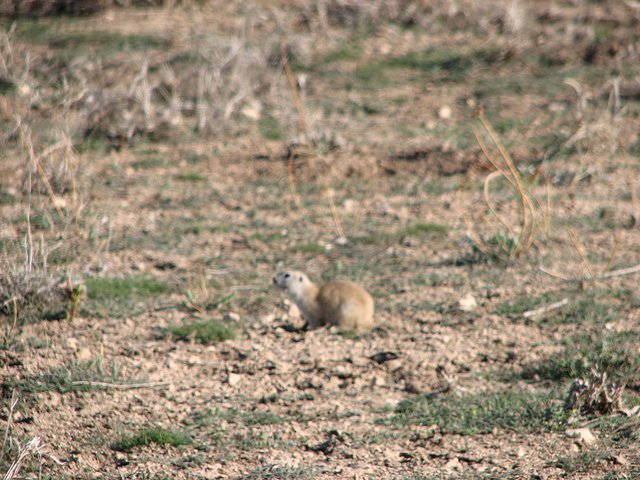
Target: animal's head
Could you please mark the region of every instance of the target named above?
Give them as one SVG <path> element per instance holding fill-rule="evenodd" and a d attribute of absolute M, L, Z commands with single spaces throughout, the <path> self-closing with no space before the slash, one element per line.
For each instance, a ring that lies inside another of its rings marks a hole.
<path fill-rule="evenodd" d="M 297 296 L 307 289 L 311 283 L 307 276 L 303 273 L 298 271 L 286 271 L 277 273 L 273 279 L 273 283 L 281 289 L 286 291 L 293 296 Z"/>

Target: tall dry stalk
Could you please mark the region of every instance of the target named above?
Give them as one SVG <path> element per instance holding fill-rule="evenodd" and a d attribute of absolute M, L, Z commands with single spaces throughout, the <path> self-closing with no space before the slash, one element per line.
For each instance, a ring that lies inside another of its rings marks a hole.
<path fill-rule="evenodd" d="M 516 239 L 515 246 L 507 252 L 509 256 L 518 257 L 525 253 L 530 249 L 538 235 L 542 233 L 549 233 L 551 212 L 549 185 L 547 183 L 547 199 L 544 208 L 534 193 L 528 190 L 518 168 L 491 125 L 485 117 L 482 109 L 478 109 L 476 114 L 482 126 L 499 153 L 499 158 L 495 158 L 479 134 L 475 133 L 475 137 L 484 155 L 495 169 L 485 179 L 483 191 L 484 200 L 489 210 L 506 230 L 510 236 Z M 510 222 L 500 215 L 491 198 L 491 182 L 500 177 L 505 179 L 516 194 L 516 199 L 520 217 L 517 223 Z M 496 253 L 492 247 L 477 234 L 473 225 L 467 217 L 464 218 L 478 248 L 486 253 Z"/>

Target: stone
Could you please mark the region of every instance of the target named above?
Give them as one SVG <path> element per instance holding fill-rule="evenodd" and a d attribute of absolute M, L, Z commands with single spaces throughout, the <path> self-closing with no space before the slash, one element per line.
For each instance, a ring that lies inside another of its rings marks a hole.
<path fill-rule="evenodd" d="M 452 115 L 452 111 L 451 107 L 447 105 L 444 105 L 439 108 L 438 113 L 438 117 L 441 119 L 446 120 L 450 119 Z"/>
<path fill-rule="evenodd" d="M 87 361 L 91 360 L 93 355 L 91 350 L 87 348 L 79 348 L 81 349 L 77 350 L 76 355 L 77 360 L 82 361 Z"/>
<path fill-rule="evenodd" d="M 462 297 L 458 301 L 458 309 L 465 312 L 471 312 L 476 309 L 478 305 L 476 300 L 474 296 L 469 292 Z"/>
<path fill-rule="evenodd" d="M 583 446 L 587 447 L 591 446 L 598 441 L 589 428 L 583 427 L 585 428 L 567 429 L 565 432 L 568 437 L 577 439 L 577 443 Z"/>

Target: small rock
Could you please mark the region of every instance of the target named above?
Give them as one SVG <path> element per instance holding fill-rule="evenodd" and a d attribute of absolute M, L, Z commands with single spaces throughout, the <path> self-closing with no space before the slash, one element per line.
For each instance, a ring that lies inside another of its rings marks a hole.
<path fill-rule="evenodd" d="M 304 378 L 296 382 L 296 387 L 301 390 L 313 389 L 317 390 L 323 388 L 323 383 L 322 379 L 316 376 Z"/>
<path fill-rule="evenodd" d="M 229 312 L 225 314 L 223 318 L 225 321 L 229 321 L 236 322 L 240 321 L 240 315 L 237 313 L 233 312 Z"/>
<path fill-rule="evenodd" d="M 91 360 L 93 355 L 91 350 L 87 348 L 81 348 L 76 352 L 76 356 L 77 360 L 82 361 L 87 361 Z"/>
<path fill-rule="evenodd" d="M 405 391 L 409 393 L 416 394 L 420 394 L 421 390 L 413 381 L 409 380 L 405 380 Z"/>
<path fill-rule="evenodd" d="M 238 384 L 241 380 L 242 379 L 241 375 L 233 373 L 229 373 L 227 380 L 227 382 L 230 386 L 234 386 Z"/>
<path fill-rule="evenodd" d="M 478 305 L 476 300 L 474 296 L 469 292 L 464 295 L 463 297 L 458 300 L 458 309 L 465 312 L 470 312 L 476 309 Z"/>
<path fill-rule="evenodd" d="M 71 337 L 66 340 L 66 346 L 71 349 L 76 350 L 77 350 L 78 346 L 78 340 L 75 338 Z"/>
<path fill-rule="evenodd" d="M 522 446 L 521 446 L 517 449 L 516 453 L 516 457 L 521 458 L 525 457 L 527 452 L 526 453 L 526 449 Z"/>
<path fill-rule="evenodd" d="M 242 108 L 241 113 L 246 117 L 252 120 L 256 121 L 260 119 L 262 110 L 262 105 L 259 101 L 255 100 Z"/>
<path fill-rule="evenodd" d="M 348 368 L 344 366 L 340 365 L 334 369 L 333 374 L 335 376 L 339 378 L 340 379 L 345 379 L 352 378 L 354 375 L 352 371 Z"/>
<path fill-rule="evenodd" d="M 53 204 L 56 208 L 60 208 L 62 209 L 67 207 L 67 202 L 65 198 L 56 196 L 53 200 Z"/>
<path fill-rule="evenodd" d="M 458 458 L 454 457 L 446 463 L 444 467 L 447 471 L 451 472 L 459 470 L 461 470 L 462 466 Z"/>
<path fill-rule="evenodd" d="M 567 429 L 565 432 L 568 437 L 577 439 L 579 444 L 586 447 L 590 446 L 596 443 L 597 439 L 593 434 L 590 429 L 585 427 L 586 428 Z"/>
<path fill-rule="evenodd" d="M 344 208 L 347 213 L 352 213 L 356 210 L 357 204 L 356 200 L 350 199 L 346 199 L 343 203 Z"/>
<path fill-rule="evenodd" d="M 630 464 L 629 460 L 625 457 L 621 455 L 615 455 L 610 458 L 611 461 L 619 465 L 626 466 Z"/>
<path fill-rule="evenodd" d="M 401 369 L 403 365 L 402 361 L 398 359 L 394 359 L 389 361 L 384 364 L 390 372 L 394 372 Z"/>
<path fill-rule="evenodd" d="M 451 107 L 447 105 L 444 105 L 439 108 L 438 113 L 438 117 L 441 119 L 446 120 L 450 119 L 452 115 L 452 111 Z"/>

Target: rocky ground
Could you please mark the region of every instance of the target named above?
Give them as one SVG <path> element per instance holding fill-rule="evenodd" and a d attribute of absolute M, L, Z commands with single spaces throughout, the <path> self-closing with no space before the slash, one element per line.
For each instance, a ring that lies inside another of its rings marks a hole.
<path fill-rule="evenodd" d="M 88 17 L 58 16 L 4 20 L 0 90 L 3 152 L 0 164 L 2 342 L 0 352 L 3 475 L 29 440 L 40 436 L 43 447 L 24 457 L 18 478 L 165 478 L 620 479 L 640 476 L 637 448 L 640 377 L 638 264 L 639 40 L 639 10 L 630 2 L 611 5 L 600 2 L 325 2 L 204 2 L 161 7 L 104 9 Z M 365 285 L 376 301 L 376 328 L 362 335 L 342 335 L 330 329 L 303 332 L 298 312 L 270 280 L 283 267 L 304 270 L 317 282 L 346 277 Z"/>

